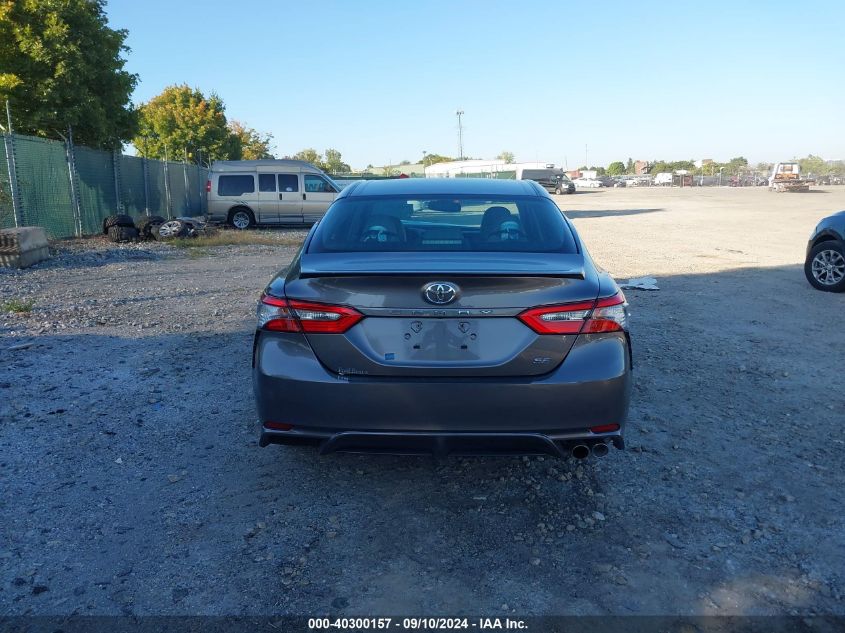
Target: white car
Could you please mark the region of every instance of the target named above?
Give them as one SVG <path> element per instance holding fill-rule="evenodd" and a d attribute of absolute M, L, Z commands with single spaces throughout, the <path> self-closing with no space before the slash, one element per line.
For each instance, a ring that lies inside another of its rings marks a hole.
<path fill-rule="evenodd" d="M 578 178 L 573 181 L 576 187 L 591 188 L 599 188 L 603 186 L 602 182 L 597 179 L 589 178 Z"/>

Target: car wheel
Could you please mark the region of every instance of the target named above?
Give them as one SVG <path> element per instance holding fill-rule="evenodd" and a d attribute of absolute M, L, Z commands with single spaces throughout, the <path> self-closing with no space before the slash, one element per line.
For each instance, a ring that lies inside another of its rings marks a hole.
<path fill-rule="evenodd" d="M 232 227 L 240 230 L 244 230 L 250 228 L 256 224 L 252 212 L 247 209 L 240 208 L 232 210 L 229 215 L 228 222 Z"/>
<path fill-rule="evenodd" d="M 148 239 L 153 237 L 153 228 L 157 225 L 163 224 L 166 220 L 160 216 L 154 215 L 152 216 L 143 216 L 139 218 L 135 225 L 138 231 L 140 237 Z"/>
<path fill-rule="evenodd" d="M 186 224 L 180 220 L 170 220 L 158 226 L 156 231 L 154 230 L 153 235 L 155 239 L 164 241 L 184 237 L 188 234 L 188 228 Z"/>
<path fill-rule="evenodd" d="M 811 251 L 804 265 L 805 275 L 812 286 L 819 290 L 831 292 L 845 292 L 845 245 L 835 241 L 826 241 L 816 245 Z"/>
<path fill-rule="evenodd" d="M 559 187 L 557 187 L 554 192 L 557 195 L 561 195 L 562 193 L 562 189 Z"/>
<path fill-rule="evenodd" d="M 108 234 L 109 228 L 114 226 L 129 227 L 134 227 L 135 225 L 131 217 L 123 214 L 119 214 L 115 215 L 110 215 L 103 220 L 103 234 Z"/>
<path fill-rule="evenodd" d="M 112 226 L 108 228 L 108 237 L 112 242 L 116 243 L 129 242 L 135 240 L 138 236 L 138 230 L 133 226 L 129 227 L 125 226 Z"/>

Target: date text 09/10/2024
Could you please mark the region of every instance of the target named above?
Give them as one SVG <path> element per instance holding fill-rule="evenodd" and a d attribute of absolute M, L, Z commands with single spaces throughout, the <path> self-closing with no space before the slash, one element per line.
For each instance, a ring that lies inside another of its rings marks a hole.
<path fill-rule="evenodd" d="M 523 620 L 507 618 L 479 618 L 475 620 L 467 618 L 444 618 L 428 617 L 402 618 L 376 617 L 378 618 L 353 617 L 349 618 L 308 618 L 308 630 L 329 630 L 333 629 L 342 630 L 358 630 L 363 629 L 382 630 L 396 629 L 405 630 L 468 630 L 472 629 L 481 630 L 527 630 L 527 624 Z"/>

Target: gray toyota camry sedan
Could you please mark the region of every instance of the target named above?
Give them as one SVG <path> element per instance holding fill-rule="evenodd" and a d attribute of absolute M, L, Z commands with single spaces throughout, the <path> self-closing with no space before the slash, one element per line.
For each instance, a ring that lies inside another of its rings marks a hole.
<path fill-rule="evenodd" d="M 260 444 L 316 444 L 324 451 L 455 454 L 546 454 L 582 458 L 606 455 L 611 444 L 621 449 L 631 390 L 632 361 L 625 297 L 613 279 L 592 261 L 576 231 L 543 188 L 534 182 L 479 179 L 401 179 L 357 182 L 343 190 L 324 217 L 311 230 L 289 268 L 270 281 L 259 302 L 253 352 L 253 382 L 261 428 Z"/>

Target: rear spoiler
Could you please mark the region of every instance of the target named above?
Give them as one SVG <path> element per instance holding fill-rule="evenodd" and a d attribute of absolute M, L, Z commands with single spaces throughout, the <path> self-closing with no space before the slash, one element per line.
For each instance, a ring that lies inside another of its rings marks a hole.
<path fill-rule="evenodd" d="M 359 253 L 315 253 L 302 255 L 300 263 L 300 278 L 347 276 L 361 276 L 410 275 L 421 276 L 444 275 L 499 276 L 538 276 L 581 279 L 585 279 L 585 262 L 582 254 L 490 252 L 479 253 L 419 252 L 363 252 Z"/>

